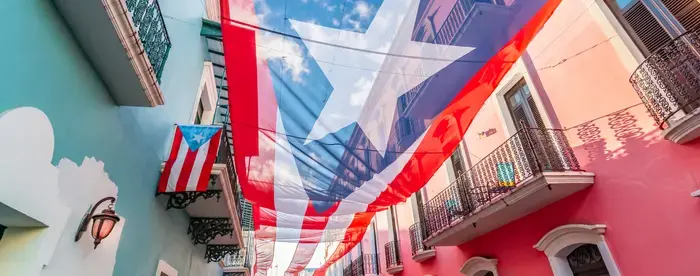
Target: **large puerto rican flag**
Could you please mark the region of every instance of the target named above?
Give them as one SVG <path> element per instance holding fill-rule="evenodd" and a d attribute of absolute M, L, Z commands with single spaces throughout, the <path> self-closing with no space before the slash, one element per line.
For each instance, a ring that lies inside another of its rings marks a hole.
<path fill-rule="evenodd" d="M 222 29 L 230 97 L 232 130 L 234 137 L 235 160 L 244 195 L 254 206 L 256 259 L 255 274 L 293 274 L 319 259 L 324 263 L 315 273 L 322 276 L 328 267 L 354 247 L 361 239 L 375 213 L 405 200 L 424 185 L 455 149 L 476 114 L 502 78 L 557 7 L 559 0 L 222 0 Z"/>
<path fill-rule="evenodd" d="M 222 133 L 222 126 L 200 125 L 176 125 L 172 146 L 159 181 L 158 189 L 157 193 L 196 191 L 206 191 L 207 189 L 212 169 L 217 156 Z"/>

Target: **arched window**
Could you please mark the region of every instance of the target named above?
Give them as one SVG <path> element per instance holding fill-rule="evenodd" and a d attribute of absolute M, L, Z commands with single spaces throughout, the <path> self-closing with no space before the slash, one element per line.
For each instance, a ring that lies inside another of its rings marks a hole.
<path fill-rule="evenodd" d="M 606 226 L 602 225 L 569 224 L 555 228 L 545 235 L 542 238 L 534 247 L 547 255 L 551 266 L 555 276 L 619 276 L 620 274 L 603 236 L 605 232 Z"/>
<path fill-rule="evenodd" d="M 476 256 L 471 258 L 465 262 L 460 271 L 464 274 L 470 276 L 498 276 L 497 267 L 497 260 L 488 258 L 480 257 Z"/>
<path fill-rule="evenodd" d="M 597 246 L 592 244 L 585 244 L 578 247 L 567 256 L 567 260 L 574 276 L 609 276 L 609 273 L 599 250 Z"/>

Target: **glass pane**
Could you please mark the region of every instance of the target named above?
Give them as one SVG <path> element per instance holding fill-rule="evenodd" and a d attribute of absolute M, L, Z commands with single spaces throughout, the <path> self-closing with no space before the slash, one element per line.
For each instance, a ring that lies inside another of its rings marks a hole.
<path fill-rule="evenodd" d="M 636 0 L 616 0 L 617 5 L 621 8 L 619 9 L 623 9 L 623 10 L 632 3 L 638 1 Z"/>

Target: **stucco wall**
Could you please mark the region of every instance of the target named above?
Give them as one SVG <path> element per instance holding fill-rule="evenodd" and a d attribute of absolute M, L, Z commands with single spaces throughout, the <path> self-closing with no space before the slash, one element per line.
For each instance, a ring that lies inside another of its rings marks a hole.
<path fill-rule="evenodd" d="M 0 31 L 8 40 L 0 45 L 0 59 L 4 65 L 0 67 L 0 112 L 22 106 L 36 107 L 45 113 L 53 126 L 55 141 L 52 164 L 57 166 L 62 158 L 78 163 L 87 156 L 104 163 L 104 170 L 117 187 L 119 199 L 115 209 L 125 220 L 113 275 L 136 276 L 153 276 L 158 262 L 161 258 L 177 269 L 180 276 L 221 274 L 216 264 L 206 264 L 203 257 L 203 248 L 195 248 L 186 234 L 188 218 L 182 211 L 165 211 L 164 206 L 155 200 L 154 194 L 160 166 L 168 137 L 174 123 L 184 123 L 189 120 L 201 74 L 205 50 L 199 31 L 204 8 L 200 1 L 173 0 L 160 2 L 173 46 L 164 71 L 162 83 L 166 105 L 154 108 L 128 108 L 116 106 L 51 2 L 43 0 L 12 0 L 0 2 Z M 63 254 L 77 254 L 71 242 L 57 249 Z M 53 270 L 59 264 L 49 263 L 45 271 Z M 72 236 L 74 230 L 67 230 L 61 235 Z M 71 190 L 61 190 L 61 194 L 76 192 Z M 2 242 L 8 238 L 9 228 Z M 59 271 L 57 275 L 71 275 Z"/>
<path fill-rule="evenodd" d="M 529 47 L 521 69 L 534 80 L 529 84 L 532 91 L 540 96 L 545 113 L 553 127 L 564 128 L 579 161 L 585 170 L 596 173 L 595 185 L 458 247 L 437 247 L 437 258 L 419 264 L 410 260 L 410 244 L 402 242 L 404 269 L 402 275 L 458 275 L 460 268 L 467 259 L 474 256 L 486 256 L 498 259 L 499 275 L 553 275 L 546 256 L 532 247 L 542 236 L 555 227 L 571 223 L 604 224 L 608 227 L 605 237 L 622 275 L 696 275 L 694 250 L 700 239 L 695 234 L 700 228 L 700 223 L 693 219 L 700 214 L 699 201 L 688 194 L 699 188 L 700 142 L 677 145 L 662 139 L 658 130 L 628 82 L 633 67 L 629 67 L 631 53 L 620 52 L 620 38 L 607 32 L 612 27 L 601 25 L 603 21 L 595 11 L 596 4 L 589 0 L 581 1 L 565 1 Z M 477 139 L 475 133 L 492 127 L 505 134 L 508 130 L 494 103 L 495 99 L 490 99 L 475 119 L 465 138 L 473 162 L 476 155 L 482 157 L 506 139 L 507 135 L 496 135 L 483 139 Z M 432 180 L 428 183 L 429 197 L 433 196 L 434 187 L 446 185 Z M 402 231 L 402 240 L 408 240 L 408 231 Z"/>

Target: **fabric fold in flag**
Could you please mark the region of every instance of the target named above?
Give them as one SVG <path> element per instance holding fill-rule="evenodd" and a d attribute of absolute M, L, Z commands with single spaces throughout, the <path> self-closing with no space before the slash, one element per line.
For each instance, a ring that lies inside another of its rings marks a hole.
<path fill-rule="evenodd" d="M 222 126 L 194 125 L 177 125 L 174 133 L 172 145 L 168 159 L 166 160 L 164 168 L 159 180 L 158 193 L 175 192 L 200 191 L 206 191 L 209 182 L 212 169 L 217 156 L 222 134 Z"/>
<path fill-rule="evenodd" d="M 273 0 L 221 0 L 222 29 L 227 81 L 231 90 L 230 111 L 236 168 L 244 195 L 255 207 L 256 239 L 256 276 L 270 273 L 272 266 L 289 274 L 300 272 L 316 256 L 327 261 L 315 272 L 321 276 L 329 266 L 352 249 L 362 238 L 375 213 L 402 202 L 425 185 L 456 148 L 479 110 L 562 0 L 327 0 L 321 1 Z M 508 186 L 513 175 L 512 164 L 504 163 L 496 167 L 501 185 Z"/>

